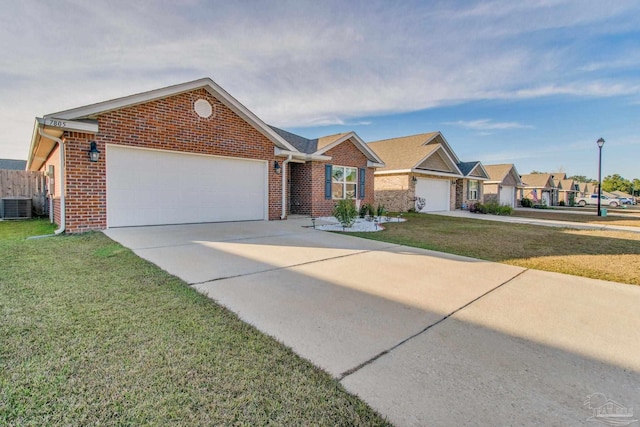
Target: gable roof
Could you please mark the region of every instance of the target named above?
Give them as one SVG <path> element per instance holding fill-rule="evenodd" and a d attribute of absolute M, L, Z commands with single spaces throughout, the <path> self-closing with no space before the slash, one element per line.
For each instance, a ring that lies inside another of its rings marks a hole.
<path fill-rule="evenodd" d="M 504 182 L 506 178 L 510 175 L 514 178 L 518 186 L 522 186 L 523 183 L 519 174 L 514 164 L 497 164 L 495 165 L 486 165 L 484 166 L 489 176 L 489 180 L 488 183 L 495 183 L 500 184 Z"/>
<path fill-rule="evenodd" d="M 180 94 L 200 89 L 205 90 L 271 141 L 278 149 L 285 150 L 290 154 L 296 154 L 298 150 L 238 101 L 218 85 L 210 77 L 201 79 L 149 91 L 45 115 L 41 118 L 36 118 L 29 155 L 28 166 L 31 170 L 38 169 L 48 154 L 55 145 L 46 135 L 50 135 L 57 138 L 61 136 L 64 130 L 56 123 L 72 121 L 74 125 L 79 130 L 95 134 L 99 131 L 97 123 L 94 119 L 100 114 L 174 96 Z M 63 129 L 76 130 L 67 126 Z M 36 151 L 38 151 L 38 160 L 36 160 Z M 43 145 L 39 147 L 42 141 Z"/>
<path fill-rule="evenodd" d="M 485 180 L 489 178 L 488 174 L 484 167 L 480 161 L 473 161 L 469 162 L 461 162 L 457 164 L 458 168 L 462 173 L 466 177 L 471 177 L 476 178 L 481 180 Z"/>
<path fill-rule="evenodd" d="M 368 146 L 355 132 L 348 132 L 325 136 L 314 139 L 309 139 L 278 128 L 269 126 L 276 132 L 301 152 L 317 156 L 321 156 L 334 147 L 350 139 L 354 145 L 365 155 L 370 163 L 369 166 L 374 167 L 381 167 L 384 163 L 380 157 L 372 150 Z"/>
<path fill-rule="evenodd" d="M 530 188 L 554 188 L 553 180 L 551 174 L 526 174 L 521 176 L 522 181 L 524 186 Z"/>
<path fill-rule="evenodd" d="M 457 165 L 460 161 L 450 147 L 440 132 L 428 133 L 370 142 L 367 145 L 377 153 L 384 162 L 386 166 L 378 171 L 389 173 L 402 171 L 405 172 L 413 171 L 418 172 L 427 172 L 428 170 L 422 165 L 432 156 L 439 155 L 444 162 L 448 164 L 449 171 L 438 171 L 451 175 L 460 177 L 464 176 Z"/>
<path fill-rule="evenodd" d="M 0 170 L 25 170 L 27 162 L 28 161 L 24 160 L 4 159 L 0 159 Z"/>
<path fill-rule="evenodd" d="M 565 191 L 578 191 L 574 189 L 575 183 L 573 179 L 561 179 L 560 181 L 561 185 L 561 189 Z"/>

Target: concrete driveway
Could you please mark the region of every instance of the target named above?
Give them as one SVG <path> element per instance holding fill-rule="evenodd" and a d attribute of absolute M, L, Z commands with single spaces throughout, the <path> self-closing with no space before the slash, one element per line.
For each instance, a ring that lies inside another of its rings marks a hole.
<path fill-rule="evenodd" d="M 280 222 L 254 222 L 110 229 L 104 233 L 238 314 L 244 320 L 287 345 L 340 380 L 347 390 L 358 395 L 396 425 L 583 425 L 607 399 L 625 408 L 640 407 L 640 287 L 537 271 L 313 230 L 309 220 L 294 219 Z"/>

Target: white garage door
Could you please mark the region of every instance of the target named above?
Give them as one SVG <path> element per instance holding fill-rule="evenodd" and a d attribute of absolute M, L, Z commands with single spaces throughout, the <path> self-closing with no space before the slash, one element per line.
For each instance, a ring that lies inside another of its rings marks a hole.
<path fill-rule="evenodd" d="M 418 178 L 416 185 L 416 197 L 420 197 L 425 199 L 425 205 L 421 212 L 444 211 L 450 210 L 450 181 L 446 180 L 441 180 Z"/>
<path fill-rule="evenodd" d="M 500 189 L 500 195 L 499 200 L 501 205 L 507 205 L 515 208 L 515 187 L 511 186 L 505 186 Z"/>
<path fill-rule="evenodd" d="M 150 150 L 108 145 L 106 152 L 107 176 L 107 226 L 112 227 L 249 220 L 268 220 L 267 205 L 267 162 L 180 153 L 157 150 Z"/>

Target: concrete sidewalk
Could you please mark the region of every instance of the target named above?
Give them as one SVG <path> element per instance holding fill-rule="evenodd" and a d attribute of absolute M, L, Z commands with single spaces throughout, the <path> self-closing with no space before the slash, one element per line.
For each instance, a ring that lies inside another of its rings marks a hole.
<path fill-rule="evenodd" d="M 578 229 L 587 230 L 597 230 L 622 231 L 640 233 L 640 227 L 623 226 L 596 224 L 539 219 L 517 217 L 485 214 L 479 214 L 461 210 L 450 211 L 430 212 L 427 214 L 473 219 L 502 222 L 517 223 L 553 227 Z"/>
<path fill-rule="evenodd" d="M 396 425 L 583 425 L 593 411 L 582 403 L 592 393 L 602 393 L 622 406 L 640 408 L 640 315 L 640 287 L 530 270 L 451 255 L 313 230 L 305 220 L 110 229 L 104 233 L 191 284 L 194 288 L 237 313 L 239 317 L 288 346 L 338 379 L 351 392 L 358 395 Z"/>

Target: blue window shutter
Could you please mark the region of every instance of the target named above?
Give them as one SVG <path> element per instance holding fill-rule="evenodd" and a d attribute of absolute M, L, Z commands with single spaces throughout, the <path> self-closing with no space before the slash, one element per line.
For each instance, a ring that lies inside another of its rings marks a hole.
<path fill-rule="evenodd" d="M 327 164 L 326 166 L 325 164 L 325 199 L 331 199 L 332 197 L 332 166 L 331 164 Z"/>
<path fill-rule="evenodd" d="M 366 169 L 360 167 L 359 172 L 359 198 L 364 200 L 365 196 L 365 181 Z"/>

